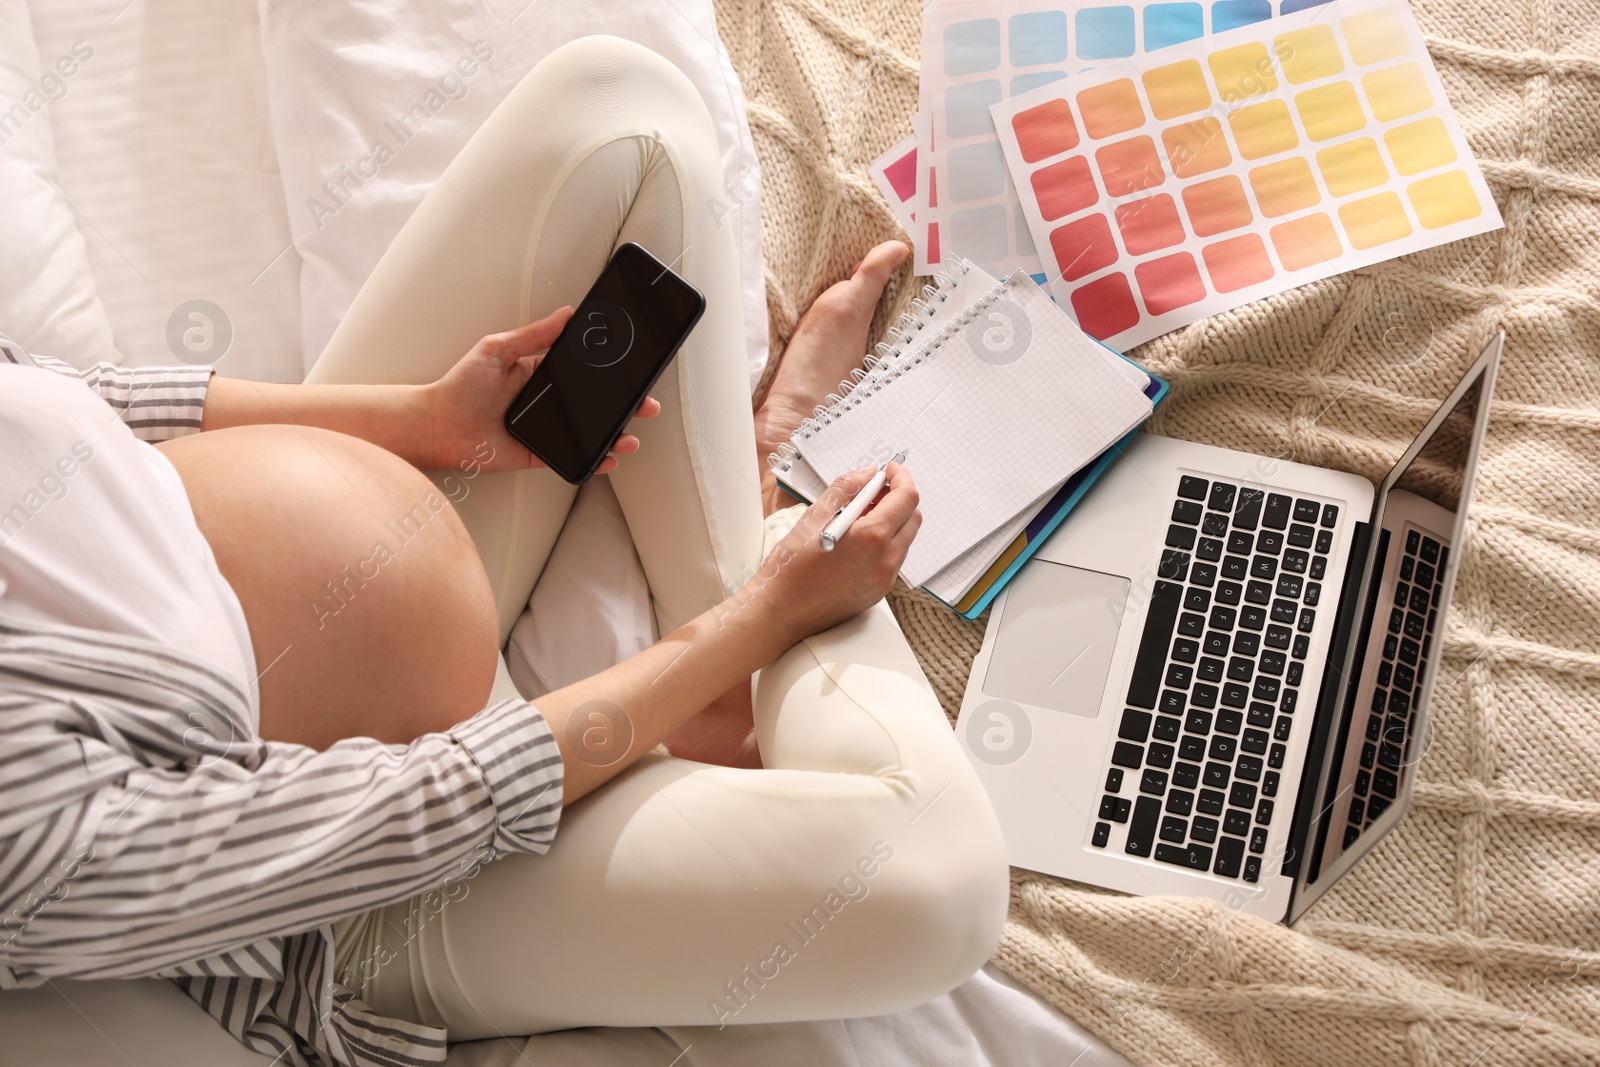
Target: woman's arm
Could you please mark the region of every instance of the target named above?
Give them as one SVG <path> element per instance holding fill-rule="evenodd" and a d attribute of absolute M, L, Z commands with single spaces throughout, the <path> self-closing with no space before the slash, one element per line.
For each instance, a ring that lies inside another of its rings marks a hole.
<path fill-rule="evenodd" d="M 472 462 L 475 471 L 523 469 L 543 465 L 504 429 L 505 413 L 571 315 L 569 306 L 521 328 L 485 337 L 438 381 L 425 385 L 345 385 L 264 383 L 214 376 L 204 405 L 202 431 L 262 423 L 315 426 L 356 436 L 386 449 L 422 469 L 445 469 Z M 624 433 L 598 471 L 603 474 L 615 469 L 615 456 L 637 451 L 638 438 Z M 661 405 L 652 398 L 640 406 L 640 418 L 658 414 Z"/>
<path fill-rule="evenodd" d="M 828 554 L 817 545 L 821 527 L 873 474 L 872 466 L 842 475 L 806 513 L 739 592 L 623 663 L 537 700 L 538 707 L 561 748 L 564 765 L 564 800 L 569 804 L 619 773 L 736 683 L 769 664 L 799 640 L 855 616 L 881 599 L 891 588 L 921 521 L 916 490 L 905 468 L 891 462 L 886 492 Z M 619 737 L 630 742 L 625 754 L 612 750 Z"/>

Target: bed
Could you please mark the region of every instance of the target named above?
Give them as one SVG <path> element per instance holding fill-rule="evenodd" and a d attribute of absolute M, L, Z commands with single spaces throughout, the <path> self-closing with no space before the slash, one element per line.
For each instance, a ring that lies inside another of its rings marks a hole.
<path fill-rule="evenodd" d="M 605 31 L 637 39 L 674 60 L 699 86 L 716 120 L 726 176 L 725 215 L 739 237 L 753 389 L 762 381 L 768 348 L 767 274 L 762 259 L 761 172 L 736 78 L 707 0 L 612 4 L 603 11 L 507 2 L 414 5 L 368 0 L 325 6 L 239 0 L 76 0 L 45 4 L 0 5 L 0 100 L 21 105 L 0 118 L 0 238 L 12 252 L 0 267 L 0 325 L 31 351 L 139 365 L 216 361 L 224 374 L 262 380 L 301 380 L 395 231 L 484 116 L 545 52 L 574 36 Z M 593 1030 L 455 1045 L 451 1063 L 680 1064 L 708 1067 L 746 1063 L 989 1064 L 1005 1067 L 1068 1062 L 1115 1067 L 1127 1062 L 998 968 L 988 968 L 954 992 L 910 1013 L 779 1026 Z M 82 983 L 57 980 L 44 988 L 0 994 L 0 1064 L 267 1064 L 237 1044 L 172 985 L 160 981 Z M 573 623 L 520 634 L 518 685 L 532 697 L 609 665 L 653 640 L 647 590 L 613 495 L 603 477 L 586 487 L 534 596 L 534 606 Z"/>

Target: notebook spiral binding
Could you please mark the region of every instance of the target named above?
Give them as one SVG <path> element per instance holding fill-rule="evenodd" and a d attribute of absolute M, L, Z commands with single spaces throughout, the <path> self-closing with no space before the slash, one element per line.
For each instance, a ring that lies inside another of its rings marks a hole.
<path fill-rule="evenodd" d="M 957 261 L 934 275 L 934 284 L 922 287 L 921 296 L 911 300 L 911 310 L 901 315 L 893 326 L 886 331 L 886 340 L 877 344 L 865 359 L 863 367 L 853 370 L 850 377 L 839 383 L 838 392 L 828 396 L 801 425 L 791 439 L 768 457 L 769 468 L 780 474 L 787 473 L 798 450 L 792 441 L 808 439 L 822 426 L 838 421 L 845 413 L 859 406 L 865 399 L 921 362 L 986 308 L 1006 289 L 1004 284 L 984 296 L 948 323 L 923 346 L 911 347 L 914 341 L 971 268 L 964 260 Z"/>

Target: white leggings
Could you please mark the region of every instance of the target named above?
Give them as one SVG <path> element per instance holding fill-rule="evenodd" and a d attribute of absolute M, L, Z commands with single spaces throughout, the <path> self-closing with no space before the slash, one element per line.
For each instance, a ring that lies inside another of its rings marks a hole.
<path fill-rule="evenodd" d="M 965 979 L 991 955 L 1004 919 L 1009 881 L 996 820 L 886 604 L 800 644 L 758 674 L 753 707 L 765 770 L 737 770 L 651 755 L 568 811 L 549 855 L 504 857 L 443 893 L 383 909 L 339 926 L 339 963 L 378 1012 L 448 1027 L 452 1040 L 596 1025 L 669 1025 L 796 1020 L 889 1012 L 929 999 Z M 309 380 L 327 382 L 431 382 L 483 335 L 513 327 L 580 299 L 619 242 L 638 241 L 707 295 L 707 312 L 656 391 L 664 413 L 634 426 L 643 448 L 610 476 L 650 585 L 662 633 L 717 603 L 750 575 L 785 523 L 761 517 L 733 233 L 717 221 L 722 178 L 713 124 L 690 81 L 655 53 L 613 38 L 587 38 L 563 47 L 537 66 L 487 120 L 404 227 L 355 301 Z M 548 470 L 479 476 L 460 508 L 494 584 L 503 637 L 518 622 L 575 495 Z M 521 619 L 520 625 L 560 625 L 560 619 Z"/>

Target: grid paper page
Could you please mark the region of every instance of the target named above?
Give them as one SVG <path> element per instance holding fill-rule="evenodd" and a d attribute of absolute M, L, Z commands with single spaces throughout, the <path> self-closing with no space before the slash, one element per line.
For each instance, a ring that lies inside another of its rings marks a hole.
<path fill-rule="evenodd" d="M 956 321 L 930 344 L 926 355 L 867 396 L 850 395 L 855 402 L 800 442 L 805 458 L 825 481 L 859 465 L 877 446 L 910 452 L 906 463 L 919 488 L 924 522 L 901 572 L 908 584 L 919 586 L 1148 417 L 1152 406 L 1105 350 L 1084 335 L 1024 274 L 1013 274 L 990 302 L 983 303 L 970 318 Z"/>

